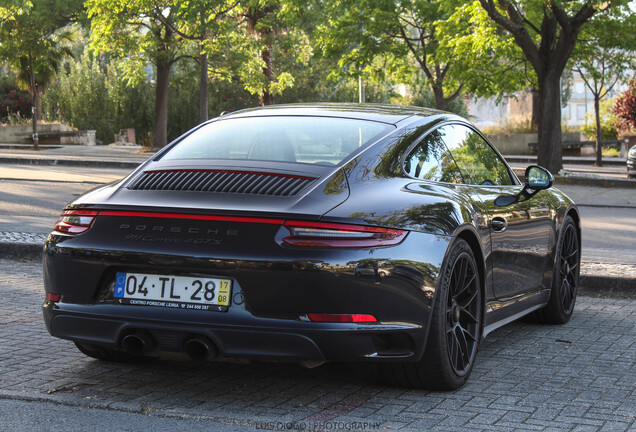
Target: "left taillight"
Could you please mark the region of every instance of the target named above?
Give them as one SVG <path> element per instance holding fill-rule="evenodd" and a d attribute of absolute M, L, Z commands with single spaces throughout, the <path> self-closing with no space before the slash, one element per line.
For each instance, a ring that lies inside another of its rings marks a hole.
<path fill-rule="evenodd" d="M 90 229 L 99 211 L 81 210 L 67 210 L 63 212 L 55 226 L 54 231 L 58 233 L 74 235 L 82 233 Z"/>
<path fill-rule="evenodd" d="M 397 244 L 401 242 L 407 234 L 407 231 L 385 228 L 369 226 L 303 221 L 287 221 L 283 224 L 290 232 L 291 235 L 284 238 L 283 241 L 289 245 L 311 247 L 355 247 L 359 248 L 389 246 Z"/>

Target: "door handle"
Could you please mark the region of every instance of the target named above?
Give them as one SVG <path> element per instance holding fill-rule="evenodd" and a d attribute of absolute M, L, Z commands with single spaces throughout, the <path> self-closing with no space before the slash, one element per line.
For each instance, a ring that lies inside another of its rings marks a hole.
<path fill-rule="evenodd" d="M 507 226 L 507 224 L 504 218 L 500 217 L 496 217 L 491 220 L 491 225 L 494 231 L 498 231 L 500 232 L 505 230 Z"/>

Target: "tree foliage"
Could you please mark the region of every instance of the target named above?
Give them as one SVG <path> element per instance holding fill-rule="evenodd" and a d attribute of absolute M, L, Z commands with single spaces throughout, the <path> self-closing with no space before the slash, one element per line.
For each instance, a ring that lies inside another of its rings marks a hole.
<path fill-rule="evenodd" d="M 636 16 L 630 13 L 625 16 L 617 9 L 618 14 L 604 15 L 598 15 L 591 19 L 589 24 L 583 29 L 580 40 L 575 51 L 575 71 L 581 76 L 594 98 L 594 112 L 596 136 L 596 165 L 600 166 L 602 162 L 602 121 L 600 112 L 602 99 L 606 97 L 618 82 L 623 81 L 636 67 L 636 60 L 632 54 L 636 49 Z M 615 31 L 616 28 L 622 28 L 620 34 Z"/>
<path fill-rule="evenodd" d="M 624 15 L 628 8 L 628 0 L 618 0 L 610 2 L 591 0 L 575 0 L 571 1 L 551 0 L 477 0 L 490 19 L 499 29 L 504 30 L 503 37 L 507 38 L 512 37 L 536 75 L 539 108 L 538 131 L 539 148 L 538 163 L 556 174 L 562 167 L 562 147 L 560 95 L 560 79 L 573 52 L 582 31 L 595 16 L 611 16 Z"/>
<path fill-rule="evenodd" d="M 33 6 L 30 0 L 3 0 L 2 4 L 0 4 L 0 28 L 4 23 L 15 20 L 16 17 L 25 13 Z"/>
<path fill-rule="evenodd" d="M 60 30 L 79 17 L 82 10 L 81 0 L 31 0 L 30 2 L 14 0 L 4 7 L 3 12 L 11 11 L 16 13 L 3 21 L 0 27 L 0 57 L 8 61 L 13 67 L 19 71 L 18 81 L 23 83 L 33 96 L 33 100 L 36 111 L 33 117 L 33 133 L 34 147 L 38 149 L 37 134 L 37 121 L 40 117 L 40 99 L 42 94 L 51 83 L 54 78 L 62 56 L 68 54 L 60 42 L 67 37 L 66 33 Z"/>
<path fill-rule="evenodd" d="M 238 74 L 245 87 L 250 93 L 259 95 L 261 105 L 273 104 L 275 96 L 281 95 L 284 90 L 293 87 L 295 78 L 290 72 L 280 67 L 280 58 L 275 57 L 276 53 L 283 53 L 301 63 L 305 63 L 311 55 L 311 47 L 307 33 L 307 27 L 317 16 L 315 9 L 320 3 L 297 0 L 241 0 L 237 9 L 239 29 L 236 40 L 244 60 Z"/>
<path fill-rule="evenodd" d="M 208 119 L 208 88 L 210 69 L 209 56 L 217 56 L 225 51 L 223 47 L 227 44 L 235 30 L 233 20 L 228 17 L 238 5 L 238 1 L 232 0 L 172 0 L 169 5 L 174 11 L 174 20 L 168 20 L 161 14 L 157 16 L 178 35 L 187 40 L 195 41 L 199 44 L 197 56 L 193 56 L 199 63 L 199 119 L 202 123 Z M 214 64 L 212 69 L 223 69 L 218 64 Z"/>
<path fill-rule="evenodd" d="M 354 76 L 368 76 L 391 74 L 393 78 L 402 79 L 415 73 L 419 73 L 434 96 L 436 108 L 445 109 L 449 103 L 457 99 L 462 91 L 482 96 L 490 96 L 517 89 L 520 81 L 508 73 L 512 68 L 503 61 L 508 58 L 499 53 L 511 47 L 483 31 L 482 38 L 477 42 L 469 38 L 475 17 L 456 13 L 455 2 L 435 0 L 408 0 L 397 2 L 382 0 L 327 1 L 328 22 L 319 27 L 318 47 L 327 55 L 339 57 L 339 69 L 331 76 L 338 77 L 343 74 Z M 378 57 L 384 57 L 382 69 L 374 68 Z"/>
<path fill-rule="evenodd" d="M 91 20 L 91 45 L 95 50 L 109 53 L 115 57 L 127 60 L 118 64 L 131 83 L 139 83 L 147 79 L 146 70 L 147 63 L 153 63 L 155 74 L 155 115 L 154 146 L 157 150 L 167 144 L 168 91 L 172 66 L 184 55 L 184 51 L 188 49 L 187 41 L 174 32 L 175 7 L 170 0 L 87 0 L 88 15 Z"/>
<path fill-rule="evenodd" d="M 619 120 L 617 127 L 622 132 L 632 131 L 632 130 L 636 129 L 636 79 L 633 79 L 630 83 L 629 88 L 617 97 L 614 105 L 612 109 L 613 114 L 617 116 Z"/>
<path fill-rule="evenodd" d="M 59 75 L 57 82 L 53 85 L 43 100 L 43 109 L 45 117 L 50 120 L 61 121 L 81 130 L 92 129 L 97 130 L 97 138 L 106 144 L 112 142 L 115 133 L 124 128 L 135 127 L 137 136 L 142 140 L 153 130 L 153 113 L 154 95 L 149 83 L 142 82 L 134 86 L 127 85 L 127 81 L 117 64 L 118 60 L 109 60 L 95 55 L 86 47 L 83 53 L 74 62 L 70 62 Z"/>

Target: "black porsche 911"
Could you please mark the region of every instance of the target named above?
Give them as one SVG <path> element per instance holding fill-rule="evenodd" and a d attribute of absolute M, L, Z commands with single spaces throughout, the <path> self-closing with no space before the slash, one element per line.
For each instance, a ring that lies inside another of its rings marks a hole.
<path fill-rule="evenodd" d="M 68 205 L 45 243 L 44 262 L 46 299 L 43 308 L 46 325 L 51 335 L 73 341 L 82 353 L 101 360 L 137 361 L 176 351 L 201 361 L 232 358 L 298 362 L 311 367 L 326 361 L 371 361 L 379 363 L 387 378 L 398 385 L 434 389 L 458 389 L 471 374 L 480 340 L 495 329 L 529 313 L 543 323 L 566 323 L 572 314 L 576 298 L 580 256 L 580 216 L 572 201 L 552 186 L 552 176 L 540 166 L 529 166 L 522 184 L 500 155 L 472 124 L 453 114 L 411 107 L 346 104 L 316 104 L 248 109 L 220 117 L 198 126 L 170 144 L 121 181 L 95 189 Z"/>

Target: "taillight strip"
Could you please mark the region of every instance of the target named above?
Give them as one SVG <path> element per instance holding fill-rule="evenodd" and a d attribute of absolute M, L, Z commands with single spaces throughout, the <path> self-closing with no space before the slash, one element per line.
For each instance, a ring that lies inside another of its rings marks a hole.
<path fill-rule="evenodd" d="M 343 224 L 335 223 L 322 222 L 304 221 L 286 220 L 284 225 L 288 227 L 308 228 L 325 229 L 362 232 L 385 233 L 399 234 L 405 231 L 394 229 L 377 227 L 360 225 Z"/>
<path fill-rule="evenodd" d="M 407 231 L 395 229 L 370 226 L 324 222 L 289 220 L 278 218 L 267 218 L 232 216 L 207 215 L 179 213 L 130 211 L 122 210 L 65 210 L 55 227 L 55 231 L 66 234 L 77 234 L 87 231 L 91 226 L 96 216 L 136 217 L 218 221 L 225 222 L 255 223 L 277 225 L 283 225 L 289 230 L 291 235 L 282 239 L 285 243 L 292 246 L 307 247 L 335 247 L 362 248 L 388 246 L 398 244 L 405 238 Z"/>
<path fill-rule="evenodd" d="M 54 227 L 54 231 L 62 234 L 73 235 L 82 233 L 88 230 L 92 225 L 96 216 L 100 212 L 93 210 L 65 210 L 62 214 Z"/>

